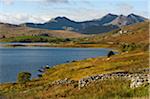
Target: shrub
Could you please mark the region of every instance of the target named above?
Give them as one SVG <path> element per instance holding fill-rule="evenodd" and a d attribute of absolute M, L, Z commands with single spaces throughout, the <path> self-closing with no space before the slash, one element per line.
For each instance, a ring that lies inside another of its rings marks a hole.
<path fill-rule="evenodd" d="M 149 44 L 141 44 L 141 49 L 144 51 L 148 51 L 149 49 Z"/>
<path fill-rule="evenodd" d="M 134 44 L 136 43 L 127 44 L 129 43 L 125 43 L 120 45 L 120 49 L 122 52 L 131 51 L 132 51 L 138 48 L 138 45 Z"/>
<path fill-rule="evenodd" d="M 107 57 L 112 57 L 110 56 L 114 55 L 116 54 L 112 51 L 109 51 L 107 55 Z"/>
<path fill-rule="evenodd" d="M 96 44 L 96 42 L 81 42 L 78 44 Z"/>
<path fill-rule="evenodd" d="M 18 75 L 18 79 L 17 77 L 18 82 L 23 83 L 30 81 L 31 75 L 31 73 L 27 72 L 20 72 Z"/>

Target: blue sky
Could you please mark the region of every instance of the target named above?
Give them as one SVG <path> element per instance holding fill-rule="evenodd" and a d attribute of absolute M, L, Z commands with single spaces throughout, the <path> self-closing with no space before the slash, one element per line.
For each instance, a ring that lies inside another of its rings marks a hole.
<path fill-rule="evenodd" d="M 134 13 L 142 16 L 147 17 L 149 16 L 148 11 L 148 4 L 149 4 L 148 0 L 0 0 L 0 21 L 9 23 L 18 24 L 26 22 L 29 22 L 42 23 L 47 21 L 58 16 L 65 16 L 73 20 L 80 21 L 81 21 L 100 18 L 108 13 L 118 14 L 122 14 L 127 15 L 131 13 Z"/>

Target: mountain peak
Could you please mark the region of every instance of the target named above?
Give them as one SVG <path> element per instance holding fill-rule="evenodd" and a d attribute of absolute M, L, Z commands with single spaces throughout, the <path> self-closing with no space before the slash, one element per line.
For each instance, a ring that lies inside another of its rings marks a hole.
<path fill-rule="evenodd" d="M 127 16 L 139 16 L 133 13 L 132 13 Z"/>
<path fill-rule="evenodd" d="M 127 16 L 128 17 L 136 17 L 139 16 L 132 13 Z"/>
<path fill-rule="evenodd" d="M 111 13 L 109 13 L 107 14 L 101 18 L 111 17 L 115 17 L 119 16 Z"/>
<path fill-rule="evenodd" d="M 137 15 L 133 13 L 132 13 L 128 15 L 128 17 L 132 16 L 137 17 L 141 17 L 139 18 L 147 19 L 139 15 Z"/>
<path fill-rule="evenodd" d="M 53 19 L 58 20 L 70 20 L 66 17 L 64 16 L 61 16 L 63 17 L 59 16 Z"/>
<path fill-rule="evenodd" d="M 117 16 L 117 15 L 110 13 L 109 13 L 105 16 Z"/>
<path fill-rule="evenodd" d="M 104 25 L 102 24 L 106 24 L 110 22 L 119 16 L 114 14 L 109 13 L 107 14 L 101 18 L 95 21 L 99 21 L 99 24 Z"/>
<path fill-rule="evenodd" d="M 59 16 L 55 18 L 53 18 L 49 21 L 45 23 L 53 22 L 66 21 L 73 21 L 68 18 L 64 16 Z"/>
<path fill-rule="evenodd" d="M 131 18 L 135 20 L 133 21 L 143 22 L 141 21 L 147 20 L 147 19 L 141 16 L 140 16 L 132 13 L 127 16 L 127 17 L 131 19 Z"/>

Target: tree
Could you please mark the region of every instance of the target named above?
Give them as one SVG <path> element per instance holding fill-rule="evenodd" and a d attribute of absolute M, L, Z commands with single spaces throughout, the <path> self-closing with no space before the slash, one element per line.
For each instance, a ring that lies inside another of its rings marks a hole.
<path fill-rule="evenodd" d="M 18 75 L 18 79 L 17 77 L 18 82 L 23 83 L 30 81 L 31 75 L 31 73 L 27 72 L 20 72 Z"/>
<path fill-rule="evenodd" d="M 112 51 L 109 51 L 107 55 L 107 57 L 110 57 L 111 56 L 116 54 Z"/>

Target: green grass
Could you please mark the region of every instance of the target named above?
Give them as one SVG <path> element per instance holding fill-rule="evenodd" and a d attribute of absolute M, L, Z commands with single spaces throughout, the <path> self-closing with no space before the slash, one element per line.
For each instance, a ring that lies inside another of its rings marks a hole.
<path fill-rule="evenodd" d="M 133 89 L 130 88 L 129 85 L 130 82 L 127 81 L 122 79 L 116 79 L 112 80 L 98 81 L 91 84 L 90 85 L 79 90 L 77 86 L 76 87 L 77 83 L 75 83 L 68 85 L 63 85 L 53 86 L 51 87 L 47 85 L 48 86 L 40 86 L 28 89 L 28 91 L 24 92 L 20 90 L 16 92 L 17 88 L 15 90 L 11 90 L 11 92 L 4 95 L 10 99 L 11 98 L 20 99 L 18 98 L 22 97 L 22 99 L 27 99 L 25 98 L 33 99 L 37 98 L 37 99 L 41 98 L 45 99 L 50 98 L 54 99 L 59 98 L 79 99 L 105 99 L 112 98 L 119 99 L 125 97 L 123 98 L 136 97 L 148 97 L 149 93 L 148 89 L 149 89 L 150 86 L 148 85 L 144 87 L 141 87 Z"/>
<path fill-rule="evenodd" d="M 44 42 L 55 43 L 66 42 L 69 40 L 66 38 L 67 39 L 63 38 L 57 38 L 53 37 L 41 36 L 17 36 L 19 37 L 15 37 L 2 39 L 0 41 L 5 42 L 32 42 L 30 43 L 35 42 Z"/>
<path fill-rule="evenodd" d="M 71 96 L 71 98 L 76 99 L 86 99 L 84 98 L 93 99 L 105 99 L 112 98 L 119 99 L 125 97 L 123 98 L 127 97 L 129 98 L 130 97 L 137 97 L 148 96 L 149 92 L 148 94 L 148 86 L 146 87 L 142 87 L 135 89 L 131 89 L 129 86 L 129 82 L 128 82 L 124 80 L 114 79 L 116 80 L 109 80 L 96 82 L 80 90 L 80 92 Z"/>

